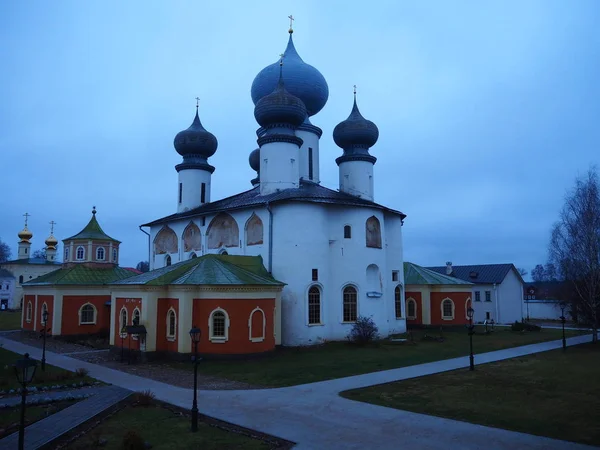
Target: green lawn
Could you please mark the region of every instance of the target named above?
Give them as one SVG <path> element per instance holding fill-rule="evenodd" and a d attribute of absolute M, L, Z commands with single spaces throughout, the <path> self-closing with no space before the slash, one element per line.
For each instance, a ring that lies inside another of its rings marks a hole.
<path fill-rule="evenodd" d="M 600 398 L 600 344 L 586 344 L 575 347 L 569 347 L 566 352 L 558 350 L 477 366 L 474 372 L 463 369 L 424 377 L 344 392 L 342 396 L 351 399 L 401 409 L 533 434 L 600 446 L 600 408 L 597 403 Z"/>
<path fill-rule="evenodd" d="M 122 446 L 124 435 L 128 432 L 136 432 L 141 436 L 142 440 L 151 444 L 153 450 L 220 449 L 242 449 L 254 450 L 271 448 L 268 443 L 233 432 L 228 431 L 200 422 L 196 433 L 190 432 L 190 418 L 181 416 L 165 408 L 158 406 L 128 406 L 103 422 L 96 428 L 68 446 L 67 450 L 85 450 L 97 448 L 120 450 L 127 447 Z M 97 443 L 102 440 L 107 440 L 106 444 L 100 448 Z"/>
<path fill-rule="evenodd" d="M 258 386 L 273 387 L 288 386 L 325 380 L 418 364 L 445 359 L 468 355 L 469 343 L 466 329 L 460 327 L 443 331 L 445 342 L 421 341 L 423 334 L 438 336 L 439 330 L 416 331 L 412 334 L 416 343 L 394 343 L 387 340 L 375 345 L 359 347 L 343 342 L 334 342 L 315 347 L 289 348 L 278 349 L 274 353 L 260 357 L 241 360 L 205 360 L 199 363 L 199 372 L 205 374 L 248 383 Z M 518 333 L 506 328 L 497 328 L 495 332 L 487 335 L 481 334 L 474 335 L 474 352 L 478 353 L 518 346 L 544 341 L 560 339 L 562 335 L 560 330 L 546 329 L 536 332 Z M 176 367 L 185 367 L 191 370 L 193 364 L 175 363 Z M 483 333 L 483 327 L 476 327 L 479 333 Z M 568 335 L 577 335 L 576 331 Z"/>
<path fill-rule="evenodd" d="M 94 379 L 87 377 L 78 377 L 75 373 L 53 366 L 46 364 L 44 373 L 41 369 L 41 364 L 39 360 L 32 385 L 37 387 L 44 386 L 78 383 L 82 381 L 94 381 Z M 20 387 L 15 375 L 13 366 L 17 360 L 22 359 L 22 355 L 0 348 L 0 389 L 16 389 Z"/>
<path fill-rule="evenodd" d="M 21 311 L 20 310 L 16 311 L 0 311 L 0 331 L 16 330 L 21 328 Z"/>
<path fill-rule="evenodd" d="M 33 406 L 27 406 L 25 413 L 25 421 L 27 426 L 33 423 L 57 412 L 76 403 L 75 401 L 64 401 L 45 405 Z M 0 431 L 0 439 L 18 430 L 18 428 L 20 421 L 20 405 L 13 408 L 3 409 L 0 415 L 0 429 L 5 431 L 4 432 Z"/>

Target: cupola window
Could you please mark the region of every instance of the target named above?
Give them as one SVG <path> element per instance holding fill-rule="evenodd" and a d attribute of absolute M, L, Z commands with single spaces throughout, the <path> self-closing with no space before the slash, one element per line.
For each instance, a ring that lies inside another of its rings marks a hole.
<path fill-rule="evenodd" d="M 99 261 L 104 261 L 105 257 L 105 249 L 102 247 L 98 247 L 96 251 L 96 259 Z"/>
<path fill-rule="evenodd" d="M 85 256 L 85 248 L 82 246 L 78 246 L 76 252 L 76 259 L 79 260 L 84 260 Z"/>

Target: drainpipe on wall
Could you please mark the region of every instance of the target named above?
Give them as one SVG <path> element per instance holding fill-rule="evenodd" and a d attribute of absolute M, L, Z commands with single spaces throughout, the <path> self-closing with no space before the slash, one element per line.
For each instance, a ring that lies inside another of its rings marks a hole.
<path fill-rule="evenodd" d="M 148 236 L 148 257 L 149 271 L 150 269 L 150 261 L 151 263 L 150 256 L 151 252 L 150 251 L 150 234 L 144 230 L 143 231 L 142 226 L 139 226 L 140 231 L 141 231 Z"/>
<path fill-rule="evenodd" d="M 273 243 L 273 213 L 269 202 L 266 203 L 266 208 L 269 213 L 269 242 L 268 253 L 269 257 L 268 266 L 268 271 L 272 276 L 272 265 Z"/>

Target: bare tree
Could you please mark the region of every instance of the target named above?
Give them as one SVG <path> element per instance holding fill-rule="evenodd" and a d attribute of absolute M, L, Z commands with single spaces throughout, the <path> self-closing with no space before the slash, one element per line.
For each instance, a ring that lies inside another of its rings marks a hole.
<path fill-rule="evenodd" d="M 0 241 L 0 262 L 8 261 L 11 257 L 11 250 L 9 246 L 1 240 Z"/>
<path fill-rule="evenodd" d="M 34 251 L 32 255 L 32 258 L 37 258 L 46 259 L 46 250 L 44 247 L 43 249 Z"/>
<path fill-rule="evenodd" d="M 556 267 L 553 263 L 547 263 L 544 268 L 544 280 L 547 281 L 557 281 L 558 279 L 558 275 Z"/>
<path fill-rule="evenodd" d="M 524 278 L 528 273 L 528 271 L 526 269 L 522 268 L 517 268 L 517 270 L 521 276 L 522 277 Z"/>
<path fill-rule="evenodd" d="M 146 261 L 141 261 L 136 265 L 136 269 L 140 271 L 140 272 L 144 272 L 144 273 L 149 271 L 149 263 Z"/>
<path fill-rule="evenodd" d="M 531 272 L 531 277 L 534 282 L 540 282 L 545 280 L 545 270 L 543 265 L 539 264 L 537 264 L 533 270 Z"/>
<path fill-rule="evenodd" d="M 566 195 L 565 202 L 560 214 L 558 222 L 553 226 L 549 248 L 550 261 L 555 265 L 572 288 L 573 296 L 572 301 L 578 317 L 580 317 L 593 328 L 593 341 L 597 343 L 597 336 L 600 314 L 600 184 L 596 167 L 591 167 L 586 176 L 577 178 L 574 189 Z"/>

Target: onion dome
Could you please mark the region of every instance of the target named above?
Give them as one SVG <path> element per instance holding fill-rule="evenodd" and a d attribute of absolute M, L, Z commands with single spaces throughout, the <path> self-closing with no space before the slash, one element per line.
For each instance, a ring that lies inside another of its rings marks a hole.
<path fill-rule="evenodd" d="M 254 171 L 259 172 L 260 168 L 260 149 L 258 148 L 251 152 L 249 158 L 249 162 L 250 166 Z"/>
<path fill-rule="evenodd" d="M 27 227 L 27 225 L 25 225 L 23 230 L 21 230 L 18 234 L 18 236 L 21 242 L 25 243 L 29 243 L 30 239 L 32 239 L 33 234 L 32 233 Z"/>
<path fill-rule="evenodd" d="M 329 94 L 327 82 L 321 73 L 314 67 L 304 62 L 295 49 L 292 38 L 291 29 L 288 44 L 283 56 L 285 63 L 283 74 L 284 83 L 288 92 L 302 100 L 310 117 L 316 114 L 326 105 Z M 264 97 L 270 94 L 277 87 L 279 74 L 279 63 L 277 62 L 262 69 L 253 81 L 251 89 L 251 96 L 255 106 Z"/>
<path fill-rule="evenodd" d="M 216 151 L 218 146 L 218 142 L 215 136 L 204 128 L 200 121 L 198 113 L 198 106 L 196 106 L 196 114 L 193 122 L 189 128 L 178 133 L 174 140 L 174 146 L 176 150 L 180 155 L 185 156 L 197 155 L 204 158 L 207 158 L 213 155 Z"/>
<path fill-rule="evenodd" d="M 348 118 L 340 123 L 334 128 L 333 137 L 336 144 L 343 149 L 349 149 L 358 148 L 367 149 L 373 146 L 377 142 L 379 134 L 377 126 L 372 122 L 364 118 L 361 114 L 357 106 L 356 99 L 356 91 L 354 94 L 354 102 L 352 110 Z"/>
<path fill-rule="evenodd" d="M 49 249 L 56 249 L 57 243 L 58 245 L 58 240 L 51 234 L 45 241 L 46 247 Z"/>
<path fill-rule="evenodd" d="M 288 92 L 285 88 L 282 73 L 282 62 L 280 62 L 280 72 L 279 79 L 273 91 L 259 100 L 256 104 L 254 111 L 255 118 L 261 126 L 267 128 L 279 125 L 284 126 L 289 125 L 296 127 L 302 124 L 307 114 L 306 108 L 302 100 Z"/>

